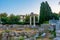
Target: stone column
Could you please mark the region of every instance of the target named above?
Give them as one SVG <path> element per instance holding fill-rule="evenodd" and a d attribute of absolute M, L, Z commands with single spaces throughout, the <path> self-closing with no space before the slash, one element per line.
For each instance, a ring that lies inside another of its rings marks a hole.
<path fill-rule="evenodd" d="M 31 24 L 31 19 L 32 17 L 30 15 L 30 26 Z"/>
<path fill-rule="evenodd" d="M 33 16 L 33 24 L 35 27 L 35 16 Z"/>

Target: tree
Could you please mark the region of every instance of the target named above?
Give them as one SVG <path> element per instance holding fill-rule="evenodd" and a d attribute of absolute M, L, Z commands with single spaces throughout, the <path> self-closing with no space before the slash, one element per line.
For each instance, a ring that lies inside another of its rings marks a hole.
<path fill-rule="evenodd" d="M 60 16 L 60 11 L 58 14 L 59 18 Z"/>
<path fill-rule="evenodd" d="M 0 23 L 3 22 L 1 23 L 6 23 L 7 21 L 7 13 L 1 13 L 0 16 Z"/>
<path fill-rule="evenodd" d="M 29 22 L 28 23 L 30 22 L 30 19 L 29 21 L 30 17 L 31 16 L 27 15 L 26 14 L 25 23 Z"/>
<path fill-rule="evenodd" d="M 38 23 L 38 16 L 35 16 L 35 21 L 37 25 Z"/>
<path fill-rule="evenodd" d="M 57 20 L 59 19 L 59 15 L 57 13 L 53 13 L 53 17 L 56 21 Z"/>
<path fill-rule="evenodd" d="M 19 22 L 20 18 L 17 14 L 16 16 L 12 14 L 8 17 L 8 22 L 12 23 L 10 24 L 15 24 Z"/>
<path fill-rule="evenodd" d="M 52 19 L 52 12 L 50 7 L 47 1 L 46 2 L 42 2 L 40 8 L 40 13 L 39 20 L 39 24 L 43 23 L 45 21 L 49 21 L 47 20 Z"/>
<path fill-rule="evenodd" d="M 0 17 L 7 17 L 7 13 L 2 13 L 1 12 Z"/>
<path fill-rule="evenodd" d="M 1 19 L 2 23 L 5 23 L 3 24 L 7 23 L 8 19 L 7 17 L 2 17 Z"/>
<path fill-rule="evenodd" d="M 15 19 L 15 15 L 11 14 L 10 15 L 8 18 L 8 22 L 12 24 L 16 21 L 13 20 Z"/>
<path fill-rule="evenodd" d="M 18 23 L 20 21 L 20 17 L 21 16 L 17 15 L 15 17 L 15 23 Z"/>

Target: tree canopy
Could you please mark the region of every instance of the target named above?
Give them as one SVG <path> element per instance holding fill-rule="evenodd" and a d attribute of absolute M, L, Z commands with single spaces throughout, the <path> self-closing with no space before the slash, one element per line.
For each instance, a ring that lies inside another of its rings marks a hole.
<path fill-rule="evenodd" d="M 39 24 L 46 22 L 44 21 L 49 21 L 50 19 L 54 19 L 52 18 L 58 19 L 57 15 L 54 13 L 52 13 L 52 11 L 47 1 L 43 2 L 42 1 L 40 8 L 40 13 L 39 20 Z"/>
<path fill-rule="evenodd" d="M 7 13 L 1 13 L 0 16 L 0 23 L 5 24 L 15 24 L 19 22 L 20 18 L 20 17 L 21 16 L 17 15 L 16 16 L 12 14 L 9 16 L 8 17 Z"/>

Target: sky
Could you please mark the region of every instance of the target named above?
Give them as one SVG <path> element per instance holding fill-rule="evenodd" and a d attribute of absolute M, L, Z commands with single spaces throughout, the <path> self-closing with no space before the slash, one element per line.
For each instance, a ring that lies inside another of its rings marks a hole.
<path fill-rule="evenodd" d="M 0 13 L 6 12 L 8 15 L 13 14 L 17 15 L 21 15 L 30 14 L 32 12 L 36 13 L 34 14 L 39 14 L 40 10 L 41 3 L 44 1 L 44 2 L 47 1 L 50 6 L 52 10 L 52 12 L 54 12 L 58 13 L 60 10 L 59 0 L 0 0 Z"/>

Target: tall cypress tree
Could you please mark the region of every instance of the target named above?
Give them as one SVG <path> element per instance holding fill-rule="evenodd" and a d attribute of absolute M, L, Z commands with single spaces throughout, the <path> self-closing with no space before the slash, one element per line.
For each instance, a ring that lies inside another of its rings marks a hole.
<path fill-rule="evenodd" d="M 43 23 L 44 19 L 44 12 L 45 6 L 44 8 L 45 4 L 43 1 L 41 4 L 40 11 L 39 22 L 39 23 Z"/>
<path fill-rule="evenodd" d="M 49 21 L 47 20 L 52 19 L 52 12 L 50 7 L 47 1 L 46 2 L 42 2 L 40 8 L 40 13 L 39 20 L 39 24 L 43 23 L 45 21 Z"/>
<path fill-rule="evenodd" d="M 45 12 L 46 18 L 45 18 L 47 22 L 48 20 L 54 18 L 52 16 L 52 12 L 50 7 L 47 1 L 45 3 Z"/>

